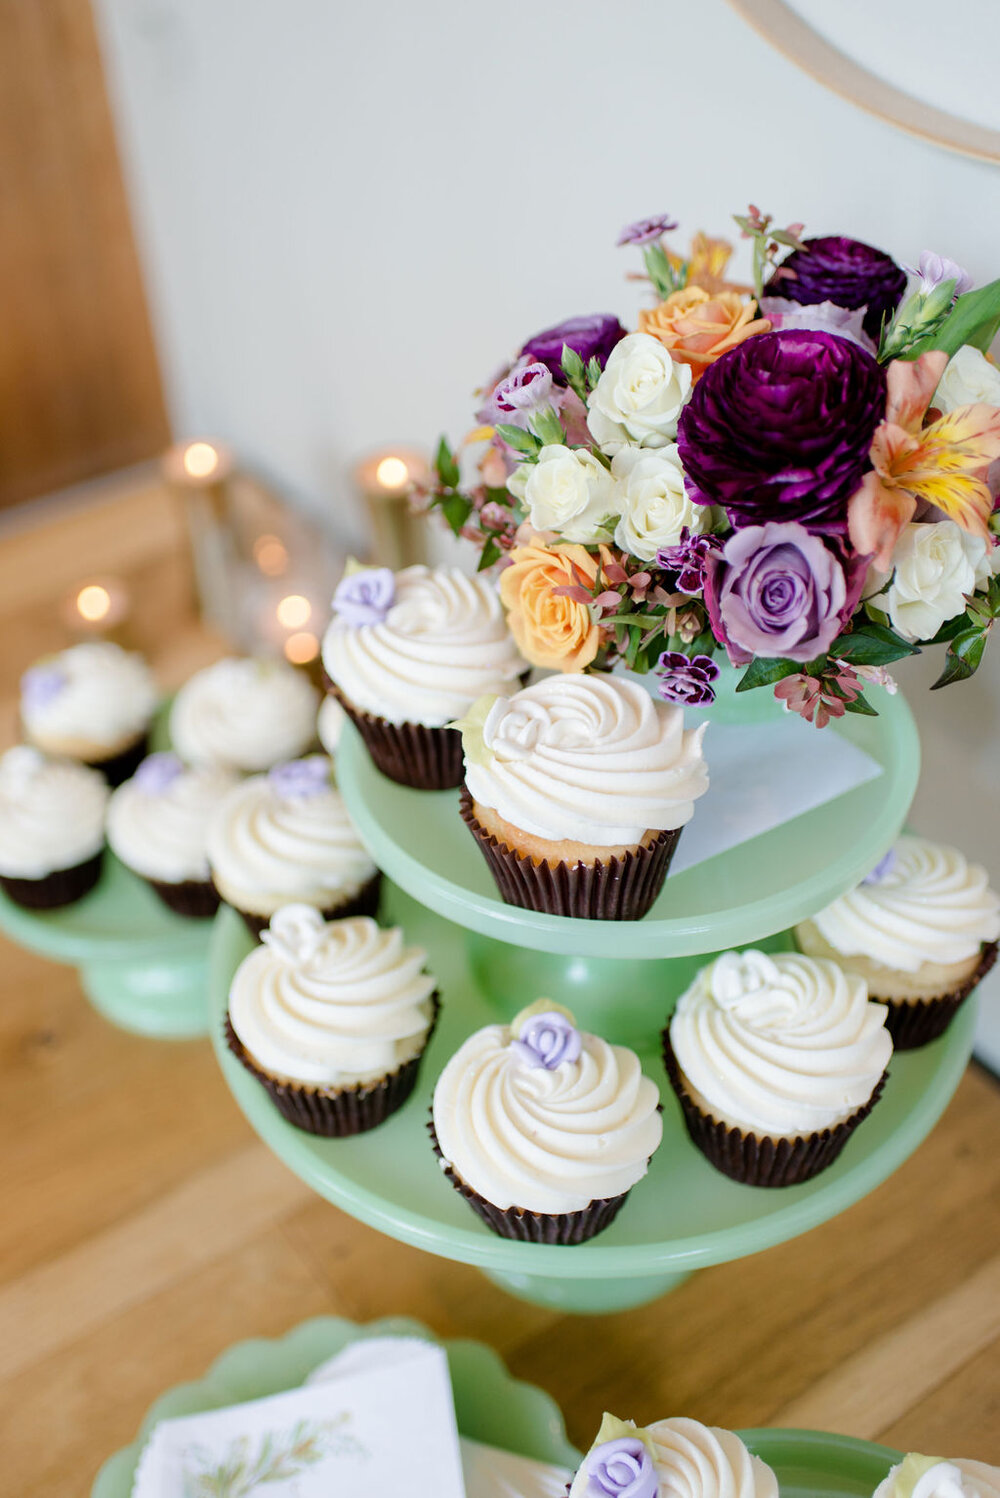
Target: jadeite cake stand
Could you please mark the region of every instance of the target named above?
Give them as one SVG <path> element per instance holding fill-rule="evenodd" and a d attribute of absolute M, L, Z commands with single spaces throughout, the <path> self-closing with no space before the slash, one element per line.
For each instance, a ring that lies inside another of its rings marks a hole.
<path fill-rule="evenodd" d="M 388 1335 L 412 1335 L 434 1342 L 433 1336 L 417 1322 L 395 1317 L 361 1327 L 332 1317 L 307 1321 L 279 1340 L 258 1339 L 237 1344 L 224 1353 L 201 1380 L 175 1387 L 161 1396 L 147 1413 L 136 1441 L 110 1458 L 97 1475 L 90 1498 L 129 1498 L 142 1445 L 158 1420 L 207 1411 L 298 1387 L 313 1369 L 359 1338 Z M 569 1442 L 558 1406 L 542 1389 L 514 1379 L 494 1351 L 481 1343 L 463 1340 L 445 1342 L 454 1393 L 458 1429 L 464 1437 L 573 1470 L 581 1455 Z M 902 1454 L 885 1447 L 833 1434 L 798 1430 L 758 1429 L 739 1432 L 749 1447 L 776 1471 L 783 1498 L 868 1498 Z"/>
<path fill-rule="evenodd" d="M 347 1140 L 319 1140 L 283 1121 L 260 1086 L 225 1048 L 222 1026 L 231 975 L 252 944 L 238 915 L 223 909 L 213 932 L 211 968 L 212 1036 L 227 1081 L 252 1125 L 278 1156 L 325 1198 L 386 1234 L 439 1255 L 478 1265 L 497 1283 L 529 1300 L 573 1311 L 610 1311 L 649 1302 L 703 1266 L 731 1260 L 788 1240 L 837 1215 L 888 1177 L 916 1148 L 944 1110 L 968 1062 L 976 1017 L 972 1000 L 964 1005 L 944 1037 L 926 1048 L 895 1057 L 883 1097 L 832 1168 L 801 1186 L 771 1191 L 735 1184 L 716 1172 L 690 1142 L 659 1058 L 659 1031 L 693 970 L 720 948 L 756 942 L 788 947 L 787 928 L 845 890 L 873 866 L 892 843 L 909 807 L 918 775 L 918 741 L 908 709 L 900 697 L 883 700 L 880 718 L 846 718 L 834 729 L 849 736 L 883 764 L 885 773 L 786 825 L 670 878 L 649 916 L 635 924 L 573 920 L 518 910 L 501 902 L 477 847 L 458 816 L 457 792 L 419 793 L 391 783 L 374 769 L 353 729 L 345 728 L 338 756 L 338 778 L 363 839 L 389 879 L 381 919 L 403 925 L 409 939 L 426 948 L 443 997 L 443 1012 L 414 1096 L 400 1113 L 367 1135 Z M 541 995 L 570 1003 L 583 1025 L 636 1046 L 649 1075 L 661 1082 L 665 1140 L 613 1226 L 591 1242 L 571 1247 L 515 1243 L 492 1235 L 447 1182 L 429 1145 L 426 1127 L 433 1084 L 447 1059 L 472 1030 L 515 1012 Z"/>

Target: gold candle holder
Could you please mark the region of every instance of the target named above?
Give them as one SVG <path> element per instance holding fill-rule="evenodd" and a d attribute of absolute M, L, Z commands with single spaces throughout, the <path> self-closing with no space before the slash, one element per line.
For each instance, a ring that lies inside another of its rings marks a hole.
<path fill-rule="evenodd" d="M 355 477 L 365 503 L 372 540 L 372 553 L 375 560 L 395 571 L 427 559 L 426 520 L 412 508 L 411 499 L 415 486 L 426 482 L 429 471 L 426 456 L 416 448 L 386 448 L 370 455 L 357 465 Z"/>

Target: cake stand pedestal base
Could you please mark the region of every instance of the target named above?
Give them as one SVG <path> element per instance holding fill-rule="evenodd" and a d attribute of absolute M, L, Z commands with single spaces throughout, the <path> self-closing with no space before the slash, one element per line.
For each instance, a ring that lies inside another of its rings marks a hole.
<path fill-rule="evenodd" d="M 78 971 L 83 989 L 94 1008 L 106 1019 L 121 1029 L 147 1037 L 179 1040 L 205 1036 L 208 1026 L 206 999 L 207 972 L 205 954 L 182 954 L 150 961 L 96 960 L 80 964 Z"/>
<path fill-rule="evenodd" d="M 609 1314 L 648 1304 L 685 1283 L 692 1275 L 686 1272 L 657 1274 L 632 1278 L 582 1279 L 563 1279 L 543 1275 L 486 1269 L 482 1273 L 494 1284 L 516 1298 L 537 1305 L 564 1312 L 579 1314 Z"/>

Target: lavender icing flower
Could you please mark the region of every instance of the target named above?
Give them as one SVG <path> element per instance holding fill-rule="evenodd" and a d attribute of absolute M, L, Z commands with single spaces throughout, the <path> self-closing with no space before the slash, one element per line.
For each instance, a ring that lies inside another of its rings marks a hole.
<path fill-rule="evenodd" d="M 157 752 L 146 757 L 139 766 L 134 777 L 135 785 L 145 793 L 152 796 L 163 794 L 184 772 L 184 765 L 179 756 L 171 752 Z"/>
<path fill-rule="evenodd" d="M 53 702 L 68 684 L 68 677 L 60 667 L 54 664 L 48 665 L 43 664 L 31 667 L 22 676 L 20 685 L 23 704 L 30 711 L 40 711 Z"/>
<path fill-rule="evenodd" d="M 718 536 L 707 534 L 691 534 L 689 527 L 684 526 L 677 544 L 660 550 L 657 555 L 657 565 L 665 570 L 677 573 L 676 587 L 679 592 L 692 596 L 700 594 L 703 590 L 706 563 L 709 556 L 721 549 L 723 543 Z"/>
<path fill-rule="evenodd" d="M 541 331 L 528 340 L 519 352 L 519 358 L 540 362 L 548 368 L 557 387 L 567 383 L 561 365 L 563 346 L 573 348 L 585 365 L 595 356 L 602 368 L 615 345 L 625 336 L 625 330 L 617 318 L 610 314 L 594 314 L 569 319 L 553 327 Z"/>
<path fill-rule="evenodd" d="M 917 289 L 921 295 L 928 295 L 944 282 L 951 279 L 957 281 L 953 292 L 956 297 L 971 289 L 974 283 L 967 271 L 950 258 L 941 256 L 932 251 L 925 250 L 921 253 L 917 268 L 903 266 L 909 273 L 920 277 L 920 285 Z"/>
<path fill-rule="evenodd" d="M 594 1448 L 586 1459 L 586 1469 L 589 1480 L 586 1492 L 589 1498 L 656 1498 L 659 1486 L 655 1465 L 647 1446 L 639 1437 L 626 1436 L 607 1441 Z"/>
<path fill-rule="evenodd" d="M 309 798 L 320 794 L 329 788 L 330 780 L 330 762 L 322 755 L 313 755 L 305 758 L 278 764 L 268 772 L 268 783 L 276 795 L 283 799 L 295 800 Z"/>
<path fill-rule="evenodd" d="M 616 242 L 617 246 L 629 245 L 644 246 L 658 239 L 664 234 L 675 230 L 678 226 L 678 222 L 665 213 L 638 220 L 624 227 Z"/>
<path fill-rule="evenodd" d="M 661 654 L 657 666 L 658 679 L 657 687 L 660 697 L 667 701 L 693 706 L 710 704 L 715 698 L 715 692 L 711 683 L 719 677 L 719 665 L 707 654 L 698 654 L 692 657 L 678 651 L 668 651 Z"/>
<path fill-rule="evenodd" d="M 582 1049 L 582 1036 L 566 1015 L 558 1011 L 547 1011 L 528 1018 L 521 1027 L 518 1038 L 512 1041 L 510 1049 L 522 1063 L 531 1068 L 543 1067 L 548 1070 L 554 1070 L 563 1063 L 577 1061 Z"/>
<path fill-rule="evenodd" d="M 861 882 L 866 885 L 881 883 L 892 871 L 897 861 L 897 856 L 895 848 L 891 848 Z"/>
<path fill-rule="evenodd" d="M 395 578 L 391 569 L 384 567 L 359 569 L 344 576 L 336 589 L 332 602 L 333 610 L 348 627 L 355 628 L 379 624 L 384 621 L 395 602 Z"/>

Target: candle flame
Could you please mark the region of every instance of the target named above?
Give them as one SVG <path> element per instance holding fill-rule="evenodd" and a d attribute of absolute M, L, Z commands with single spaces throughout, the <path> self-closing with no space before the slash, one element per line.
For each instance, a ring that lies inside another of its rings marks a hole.
<path fill-rule="evenodd" d="M 387 489 L 398 489 L 405 485 L 409 479 L 409 468 L 404 460 L 396 456 L 387 456 L 380 460 L 376 468 L 376 480 L 383 487 Z"/>
<path fill-rule="evenodd" d="M 319 641 L 316 635 L 307 631 L 291 634 L 285 642 L 284 651 L 286 657 L 292 664 L 303 665 L 315 659 L 319 652 Z"/>
<path fill-rule="evenodd" d="M 212 444 L 202 441 L 196 441 L 189 444 L 183 452 L 182 462 L 185 473 L 193 479 L 206 479 L 218 468 L 220 460 L 218 451 Z"/>
<path fill-rule="evenodd" d="M 283 598 L 277 606 L 276 612 L 279 623 L 286 629 L 297 629 L 309 622 L 312 612 L 312 605 L 306 597 L 292 594 Z"/>
<path fill-rule="evenodd" d="M 111 595 L 107 589 L 97 584 L 89 584 L 80 589 L 76 599 L 76 606 L 81 618 L 90 623 L 96 623 L 108 616 L 111 606 Z"/>

